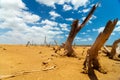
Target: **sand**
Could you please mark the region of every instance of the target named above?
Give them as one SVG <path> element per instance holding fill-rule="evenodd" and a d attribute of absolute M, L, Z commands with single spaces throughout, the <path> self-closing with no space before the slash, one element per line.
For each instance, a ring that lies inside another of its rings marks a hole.
<path fill-rule="evenodd" d="M 40 46 L 30 46 L 26 47 L 25 45 L 0 45 L 0 78 L 2 78 L 6 76 L 17 75 L 7 78 L 1 80 L 90 80 L 87 74 L 84 74 L 82 73 L 83 63 L 85 59 L 86 52 L 89 47 L 85 46 L 77 47 L 73 49 L 79 54 L 80 58 L 81 59 L 75 58 L 62 56 L 56 55 L 55 54 L 52 47 Z M 105 56 L 105 54 L 101 52 L 99 55 L 100 56 L 100 60 L 102 67 L 109 73 L 105 74 L 99 73 L 99 72 L 95 70 L 95 73 L 99 80 L 120 80 L 120 62 L 112 60 Z M 61 50 L 59 53 L 63 53 Z"/>

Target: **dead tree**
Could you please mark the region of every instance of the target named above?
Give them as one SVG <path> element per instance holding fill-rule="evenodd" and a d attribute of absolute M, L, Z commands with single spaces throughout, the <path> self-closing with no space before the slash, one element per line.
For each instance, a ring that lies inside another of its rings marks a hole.
<path fill-rule="evenodd" d="M 28 41 L 26 45 L 27 48 L 30 44 L 30 41 Z"/>
<path fill-rule="evenodd" d="M 73 51 L 72 44 L 74 39 L 78 32 L 84 27 L 87 22 L 91 17 L 94 12 L 98 6 L 98 3 L 94 5 L 89 13 L 85 19 L 82 23 L 81 25 L 78 25 L 79 20 L 74 20 L 71 26 L 71 29 L 68 37 L 66 41 L 64 47 L 64 51 L 65 49 L 64 55 L 67 55 L 69 57 L 77 57 L 77 54 L 76 56 L 74 49 Z M 56 51 L 57 51 L 57 50 L 56 49 Z"/>
<path fill-rule="evenodd" d="M 46 47 L 47 45 L 46 36 L 45 35 L 44 44 Z"/>
<path fill-rule="evenodd" d="M 54 40 L 55 44 L 55 46 L 58 46 L 57 42 L 58 41 Z"/>
<path fill-rule="evenodd" d="M 89 74 L 87 75 L 92 75 L 93 69 L 95 69 L 102 73 L 106 73 L 101 67 L 101 66 L 98 59 L 98 52 L 104 44 L 108 39 L 110 35 L 115 27 L 115 26 L 117 23 L 118 19 L 113 20 L 115 21 L 108 21 L 103 32 L 100 33 L 96 39 L 96 40 L 89 50 L 87 51 L 86 60 L 84 62 L 84 68 L 83 68 L 86 74 L 87 73 Z"/>
<path fill-rule="evenodd" d="M 118 43 L 120 43 L 120 39 L 116 40 L 115 40 L 112 46 L 111 52 L 106 46 L 104 46 L 105 52 L 103 53 L 106 53 L 109 58 L 112 59 L 116 60 L 120 60 L 119 55 L 120 57 L 120 54 L 118 52 L 117 54 Z"/>
<path fill-rule="evenodd" d="M 116 57 L 114 57 L 116 53 L 116 48 L 118 47 L 118 43 L 120 43 L 120 39 L 117 40 L 113 43 L 111 52 L 109 58 L 114 59 Z"/>

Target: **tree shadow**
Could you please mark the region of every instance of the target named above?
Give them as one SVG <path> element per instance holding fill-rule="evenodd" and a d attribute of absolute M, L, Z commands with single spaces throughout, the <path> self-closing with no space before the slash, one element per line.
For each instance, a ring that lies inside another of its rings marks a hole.
<path fill-rule="evenodd" d="M 90 79 L 91 80 L 98 80 L 98 79 L 95 73 L 93 68 L 92 68 L 88 70 L 88 75 Z"/>

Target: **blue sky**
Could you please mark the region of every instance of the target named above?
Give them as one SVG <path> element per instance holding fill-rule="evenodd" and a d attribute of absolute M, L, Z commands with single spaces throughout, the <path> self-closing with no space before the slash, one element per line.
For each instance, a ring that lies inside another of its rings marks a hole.
<path fill-rule="evenodd" d="M 64 42 L 65 42 L 70 30 L 73 20 L 78 19 L 79 19 L 79 24 L 81 24 L 84 19 L 89 12 L 92 6 L 98 2 L 100 2 L 100 4 L 98 8 L 95 11 L 93 15 L 86 25 L 80 31 L 77 35 L 74 41 L 77 44 L 82 45 L 93 44 L 98 35 L 104 28 L 108 20 L 112 20 L 116 18 L 118 18 L 119 20 L 114 30 L 109 39 L 106 43 L 107 44 L 111 45 L 116 39 L 120 38 L 120 4 L 120 0 L 0 0 L 0 44 L 26 44 L 28 40 L 29 41 L 34 42 L 32 43 L 43 44 L 44 42 L 45 37 L 46 35 L 47 42 L 50 43 L 54 43 L 54 39 L 55 40 L 60 44 Z"/>

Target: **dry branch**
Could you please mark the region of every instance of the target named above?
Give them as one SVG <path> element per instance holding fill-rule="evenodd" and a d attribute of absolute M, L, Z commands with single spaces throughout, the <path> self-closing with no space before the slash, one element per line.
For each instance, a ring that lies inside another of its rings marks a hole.
<path fill-rule="evenodd" d="M 25 71 L 17 72 L 13 74 L 7 75 L 0 75 L 0 80 L 5 79 L 16 77 L 22 75 L 24 75 L 30 73 L 36 72 L 40 72 L 42 70 L 32 70 L 30 71 Z"/>
<path fill-rule="evenodd" d="M 11 78 L 19 76 L 29 74 L 27 73 L 40 72 L 41 70 L 30 70 L 32 71 L 25 71 L 17 72 L 13 74 L 7 75 L 0 75 L 0 80 Z M 43 69 L 42 70 L 42 71 L 54 70 L 52 69 L 56 68 L 56 65 L 52 65 L 54 66 L 47 67 Z"/>
<path fill-rule="evenodd" d="M 117 54 L 116 51 L 117 46 L 118 48 L 118 43 L 120 43 L 120 39 L 119 39 L 115 41 L 114 42 L 112 46 L 112 49 L 109 57 L 112 59 L 116 59 L 115 55 Z"/>
<path fill-rule="evenodd" d="M 78 32 L 84 27 L 87 22 L 91 17 L 94 12 L 98 6 L 98 3 L 94 5 L 85 19 L 82 23 L 81 25 L 78 25 L 79 20 L 74 20 L 71 26 L 71 29 L 67 39 L 64 46 L 64 51 L 65 49 L 64 55 L 67 55 L 69 57 L 78 57 L 78 56 L 73 49 L 72 46 L 73 41 Z M 58 49 L 62 48 L 61 47 L 57 49 L 56 52 L 57 54 Z"/>
<path fill-rule="evenodd" d="M 57 42 L 58 41 L 54 40 L 55 44 L 55 46 L 58 46 Z"/>
<path fill-rule="evenodd" d="M 103 53 L 107 54 L 106 55 L 106 56 L 110 56 L 110 52 L 111 52 L 104 44 L 103 49 L 104 47 Z"/>
<path fill-rule="evenodd" d="M 42 69 L 44 71 L 52 70 L 57 67 L 55 66 L 57 65 L 55 65 Z"/>
<path fill-rule="evenodd" d="M 30 44 L 30 41 L 28 41 L 26 45 L 27 48 Z"/>

